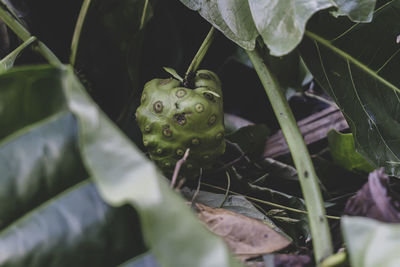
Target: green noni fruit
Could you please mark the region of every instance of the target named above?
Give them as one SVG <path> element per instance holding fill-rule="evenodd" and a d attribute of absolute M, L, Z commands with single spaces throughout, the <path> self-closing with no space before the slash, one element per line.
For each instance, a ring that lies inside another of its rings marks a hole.
<path fill-rule="evenodd" d="M 180 81 L 174 78 L 164 79 L 154 79 L 146 83 L 141 98 L 141 103 L 136 112 L 136 118 L 143 136 L 143 143 L 150 155 L 166 176 L 170 177 L 178 160 L 182 158 L 187 148 L 190 148 L 189 157 L 180 170 L 180 175 L 188 179 L 198 176 L 201 168 L 210 169 L 218 157 L 224 153 L 225 149 L 223 107 L 221 83 L 216 74 L 207 70 L 200 70 L 196 72 L 193 82 L 194 89 L 184 87 Z"/>

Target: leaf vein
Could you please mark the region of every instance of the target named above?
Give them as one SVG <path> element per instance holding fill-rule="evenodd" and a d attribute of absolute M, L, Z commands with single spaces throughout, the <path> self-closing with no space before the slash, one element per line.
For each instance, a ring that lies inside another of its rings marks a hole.
<path fill-rule="evenodd" d="M 383 143 L 396 159 L 400 161 L 400 160 L 397 156 L 391 149 L 388 145 L 383 137 L 380 132 L 379 128 L 376 124 L 374 120 L 367 111 L 358 93 L 353 77 L 349 60 L 346 60 L 346 61 L 348 68 L 350 78 L 352 85 L 352 87 L 356 95 L 358 102 L 359 100 L 360 105 L 372 124 L 376 130 L 379 136 Z"/>

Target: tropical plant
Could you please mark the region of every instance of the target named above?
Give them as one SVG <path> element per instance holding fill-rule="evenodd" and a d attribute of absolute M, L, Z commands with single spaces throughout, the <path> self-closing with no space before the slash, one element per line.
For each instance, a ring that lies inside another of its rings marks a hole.
<path fill-rule="evenodd" d="M 399 261 L 396 254 L 398 225 L 388 225 L 384 222 L 399 222 L 398 199 L 392 192 L 399 185 L 400 169 L 399 105 L 400 81 L 397 72 L 400 66 L 400 0 L 311 0 L 307 1 L 243 0 L 184 0 L 152 1 L 148 0 L 92 1 L 22 1 L 0 0 L 0 266 L 157 266 L 239 266 L 256 262 L 274 265 L 295 263 L 301 265 L 338 266 L 346 263 L 355 266 L 394 266 Z M 328 105 L 338 107 L 348 123 L 350 132 L 345 134 L 332 131 L 319 142 L 308 145 L 302 135 L 315 110 L 301 114 L 306 108 L 323 109 Z M 291 153 L 266 159 L 264 148 L 266 139 L 280 128 Z M 190 115 L 186 126 L 186 117 L 172 116 L 176 98 Z M 201 136 L 200 149 L 185 150 L 195 135 Z M 343 241 L 337 227 L 342 214 L 364 216 L 383 221 L 345 216 L 342 220 Z M 391 182 L 382 170 L 371 173 L 367 184 L 361 189 L 368 172 L 381 167 L 393 178 Z M 189 179 L 177 184 L 168 180 L 179 173 Z M 220 226 L 214 223 L 227 218 L 233 224 Z M 306 102 L 299 108 L 293 103 L 297 97 Z M 171 153 L 166 155 L 154 148 L 161 145 Z M 366 212 L 362 199 L 371 204 Z M 248 246 L 253 243 L 262 244 L 249 250 Z M 345 244 L 347 252 L 337 252 Z M 198 218 L 206 223 L 212 234 Z"/>

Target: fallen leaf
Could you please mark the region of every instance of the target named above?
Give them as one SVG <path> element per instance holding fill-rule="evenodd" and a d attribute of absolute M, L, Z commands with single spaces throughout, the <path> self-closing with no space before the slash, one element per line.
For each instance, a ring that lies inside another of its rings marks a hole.
<path fill-rule="evenodd" d="M 266 267 L 272 266 L 277 267 L 308 267 L 312 265 L 312 260 L 310 256 L 308 255 L 285 254 L 271 254 L 263 257 L 264 262 Z"/>
<path fill-rule="evenodd" d="M 198 203 L 196 205 L 199 219 L 204 222 L 211 231 L 223 238 L 234 254 L 238 255 L 242 260 L 246 259 L 280 250 L 288 246 L 292 242 L 284 236 L 278 233 L 261 221 L 238 214 L 228 210 L 218 208 L 214 209 Z"/>
<path fill-rule="evenodd" d="M 379 220 L 385 222 L 400 222 L 400 196 L 391 190 L 389 184 L 389 177 L 384 172 L 384 168 L 377 170 L 370 173 L 367 183 L 358 191 L 356 195 L 349 199 L 346 205 L 344 212 L 346 215 L 359 216 L 363 216 Z"/>

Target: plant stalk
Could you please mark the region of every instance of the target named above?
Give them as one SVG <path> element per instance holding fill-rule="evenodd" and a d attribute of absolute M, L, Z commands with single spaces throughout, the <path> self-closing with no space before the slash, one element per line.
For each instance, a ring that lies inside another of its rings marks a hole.
<path fill-rule="evenodd" d="M 322 262 L 321 267 L 341 267 L 348 266 L 347 261 L 347 256 L 346 252 L 342 251 L 332 255 L 327 258 Z"/>
<path fill-rule="evenodd" d="M 149 0 L 145 0 L 144 6 L 143 8 L 140 24 L 139 30 L 143 29 L 146 21 L 146 17 L 148 10 L 147 11 L 149 4 Z"/>
<path fill-rule="evenodd" d="M 327 220 L 322 197 L 318 183 L 318 179 L 310 156 L 302 136 L 289 105 L 276 79 L 265 63 L 262 55 L 263 52 L 258 45 L 253 51 L 246 51 L 264 87 L 289 147 L 296 168 L 298 172 L 299 179 L 308 212 L 308 216 L 311 232 L 315 259 L 318 266 L 327 257 L 331 255 L 333 251 L 330 233 Z"/>
<path fill-rule="evenodd" d="M 197 70 L 199 67 L 211 44 L 215 36 L 215 28 L 212 26 L 210 30 L 199 49 L 193 59 L 189 67 L 186 72 L 185 77 L 186 79 L 189 75 L 189 74 Z"/>
<path fill-rule="evenodd" d="M 77 20 L 71 44 L 71 48 L 70 63 L 73 67 L 75 65 L 76 57 L 79 44 L 79 42 L 83 26 L 87 12 L 91 2 L 91 0 L 84 0 Z"/>
<path fill-rule="evenodd" d="M 5 9 L 3 5 L 0 5 L 0 17 L 7 26 L 24 42 L 31 38 L 32 36 L 26 28 Z M 53 52 L 43 43 L 37 40 L 34 48 L 51 64 L 57 67 L 63 66 L 61 62 Z"/>

